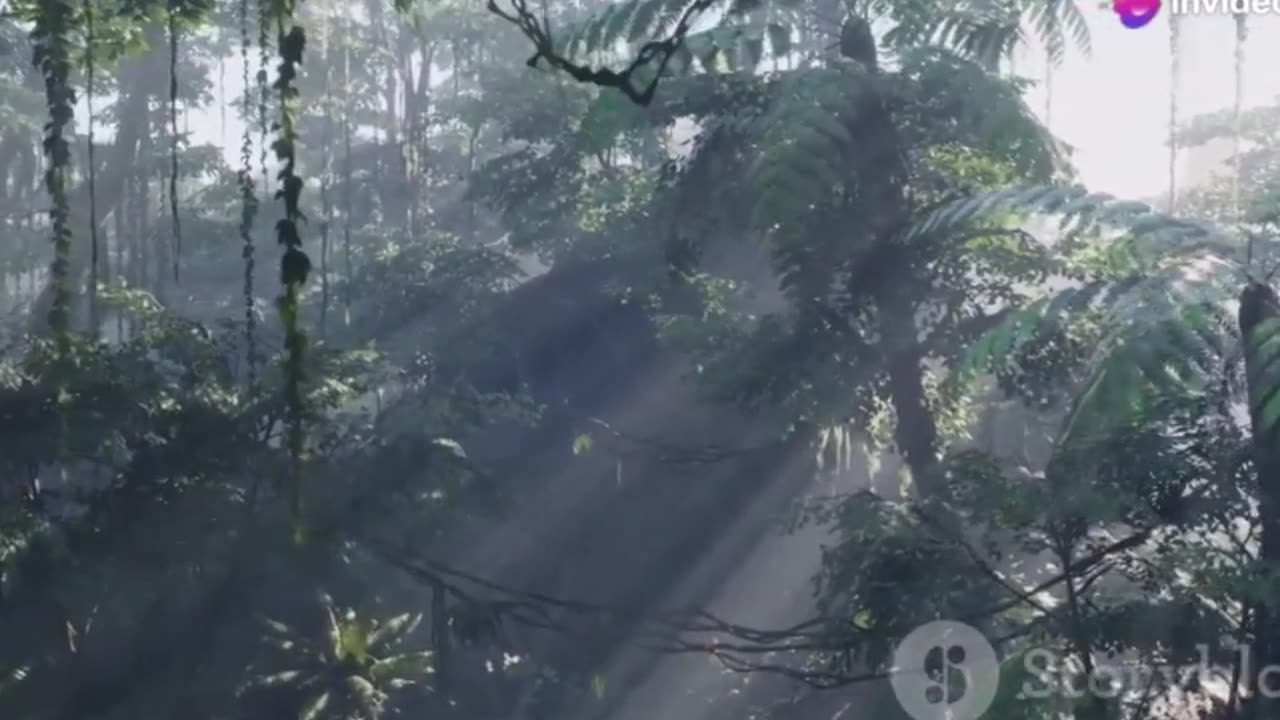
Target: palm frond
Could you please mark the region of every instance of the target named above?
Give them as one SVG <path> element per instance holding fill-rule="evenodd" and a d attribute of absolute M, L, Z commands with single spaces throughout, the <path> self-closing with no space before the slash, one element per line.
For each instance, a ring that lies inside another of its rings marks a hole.
<path fill-rule="evenodd" d="M 1137 427 L 1158 419 L 1167 404 L 1202 396 L 1230 377 L 1229 368 L 1240 360 L 1238 337 L 1231 319 L 1231 306 L 1244 274 L 1240 265 L 1211 257 L 1200 257 L 1150 273 L 1134 275 L 1119 281 L 1105 279 L 1053 293 L 1010 315 L 1003 324 L 983 336 L 957 365 L 951 382 L 963 385 L 979 374 L 1016 361 L 1017 350 L 1040 337 L 1043 330 L 1078 322 L 1092 322 L 1098 330 L 1094 350 L 1081 370 L 1080 385 L 1059 435 L 1059 444 L 1086 443 L 1117 429 Z"/>
<path fill-rule="evenodd" d="M 1244 349 L 1247 374 L 1249 408 L 1255 431 L 1265 434 L 1264 441 L 1273 443 L 1280 426 L 1280 306 L 1275 293 L 1268 285 L 1251 284 L 1242 292 L 1239 322 L 1244 340 Z"/>
<path fill-rule="evenodd" d="M 1011 361 L 1026 344 L 1091 312 L 1096 312 L 1104 307 L 1109 297 L 1123 294 L 1139 280 L 1135 277 L 1124 283 L 1097 281 L 1052 293 L 1031 302 L 1024 307 L 1006 315 L 1002 322 L 984 334 L 966 350 L 959 360 L 949 371 L 948 381 L 953 384 L 968 383 L 982 373 L 997 370 Z"/>
<path fill-rule="evenodd" d="M 1033 29 L 1041 42 L 1048 50 L 1050 63 L 1057 65 L 1063 61 L 1069 40 L 1087 54 L 1091 53 L 1091 39 L 1088 26 L 1078 5 L 1074 0 L 1020 0 L 1021 15 Z"/>
<path fill-rule="evenodd" d="M 434 672 L 434 653 L 427 651 L 418 651 L 399 654 L 377 660 L 370 669 L 371 676 L 381 682 L 389 682 L 395 680 L 405 680 L 424 675 L 428 675 Z"/>
<path fill-rule="evenodd" d="M 1232 348 L 1229 338 L 1229 314 L 1219 306 L 1191 304 L 1179 309 L 1176 315 L 1129 327 L 1100 348 L 1083 391 L 1077 398 L 1060 433 L 1060 444 L 1087 443 L 1118 429 L 1140 427 L 1163 418 L 1160 409 L 1173 403 L 1204 395 L 1213 383 L 1220 382 Z"/>
<path fill-rule="evenodd" d="M 922 137 L 917 142 L 924 144 L 956 143 L 994 157 L 1014 168 L 1029 182 L 1048 182 L 1061 179 L 1070 173 L 1065 147 L 1053 137 L 1026 103 L 1019 86 L 986 70 L 978 63 L 951 52 L 930 48 L 918 48 L 903 54 L 895 93 L 903 102 L 903 113 L 918 119 L 911 124 Z M 939 123 L 937 118 L 945 118 L 947 122 Z"/>
<path fill-rule="evenodd" d="M 609 5 L 602 11 L 562 32 L 559 50 L 569 57 L 576 57 L 589 53 L 617 51 L 622 43 L 635 43 L 662 33 L 675 24 L 693 0 L 624 0 Z"/>
<path fill-rule="evenodd" d="M 311 698 L 305 703 L 298 716 L 298 720 L 319 720 L 322 716 L 323 712 L 328 708 L 332 695 L 330 692 L 323 692 Z"/>
<path fill-rule="evenodd" d="M 750 174 L 750 181 L 756 192 L 755 205 L 756 226 L 767 231 L 803 220 L 812 212 L 815 199 L 830 197 L 849 183 L 855 143 L 847 122 L 861 103 L 872 97 L 877 78 L 856 63 L 838 63 L 831 67 L 794 75 L 781 81 L 771 109 L 760 122 L 760 152 Z"/>
<path fill-rule="evenodd" d="M 401 641 L 418 627 L 422 620 L 422 614 L 406 613 L 393 617 L 377 626 L 368 636 L 368 645 L 373 648 L 382 645 L 393 645 Z"/>
<path fill-rule="evenodd" d="M 1069 46 L 1074 45 L 1087 55 L 1091 52 L 1091 39 L 1087 24 L 1077 5 L 1070 0 L 972 0 L 957 2 L 940 2 L 936 0 L 918 0 L 914 2 L 891 2 L 886 9 L 898 22 L 886 37 L 886 42 L 899 49 L 929 44 L 958 52 L 990 69 L 1028 39 L 1024 27 L 1030 29 L 1036 38 L 1048 51 L 1050 62 L 1056 65 L 1061 63 Z"/>
<path fill-rule="evenodd" d="M 1030 187 L 1015 187 L 964 198 L 943 205 L 926 214 L 904 234 L 907 242 L 923 242 L 936 237 L 962 233 L 984 222 L 999 220 L 1006 222 L 1022 221 L 1035 216 L 1057 216 L 1061 218 L 1059 229 L 1064 236 L 1082 236 L 1111 230 L 1124 233 L 1123 240 L 1135 255 L 1157 262 L 1165 258 L 1181 256 L 1200 250 L 1211 250 L 1234 256 L 1241 248 L 1237 241 L 1204 224 L 1177 218 L 1157 212 L 1144 203 L 1121 201 L 1104 193 L 1089 193 L 1084 187 L 1076 185 L 1043 185 Z"/>

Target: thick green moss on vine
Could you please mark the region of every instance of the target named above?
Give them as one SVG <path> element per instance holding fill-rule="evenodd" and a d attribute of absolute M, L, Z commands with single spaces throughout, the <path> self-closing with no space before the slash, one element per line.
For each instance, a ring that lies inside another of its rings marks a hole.
<path fill-rule="evenodd" d="M 45 181 L 51 201 L 50 215 L 54 256 L 50 269 L 53 288 L 53 300 L 48 318 L 60 356 L 70 352 L 70 311 L 71 297 L 68 282 L 71 246 L 70 211 L 67 193 L 67 179 L 70 162 L 70 148 L 65 133 L 74 116 L 75 93 L 68 83 L 72 68 L 72 36 L 75 26 L 75 10 L 68 0 L 47 0 L 39 3 L 32 35 L 34 48 L 33 63 L 43 76 L 49 119 L 45 126 L 43 149 L 48 160 Z"/>
<path fill-rule="evenodd" d="M 49 326 L 54 338 L 54 372 L 56 384 L 58 458 L 66 458 L 69 436 L 66 406 L 71 398 L 66 388 L 72 365 L 70 262 L 72 235 L 70 227 L 70 205 L 67 192 L 67 184 L 71 155 L 65 129 L 74 119 L 75 94 L 69 83 L 72 66 L 72 34 L 76 28 L 75 8 L 69 0 L 49 0 L 38 3 L 32 35 L 33 45 L 33 63 L 43 77 L 49 118 L 44 129 L 43 149 L 48 161 L 45 179 L 51 202 L 50 217 L 54 257 L 50 267 L 52 301 L 48 316 Z"/>
<path fill-rule="evenodd" d="M 305 48 L 305 33 L 302 27 L 295 25 L 288 27 L 297 5 L 293 0 L 279 0 L 272 8 L 278 31 L 278 74 L 274 84 L 280 104 L 279 134 L 273 146 L 281 168 L 278 175 L 280 186 L 276 196 L 284 203 L 284 216 L 276 225 L 277 239 L 283 250 L 279 277 L 284 290 L 277 302 L 285 331 L 286 366 L 285 395 L 289 413 L 288 445 L 293 465 L 290 493 L 296 536 L 302 538 L 302 468 L 305 440 L 303 395 L 302 391 L 306 337 L 301 328 L 299 315 L 300 293 L 311 271 L 311 261 L 302 248 L 300 225 L 305 219 L 300 208 L 300 197 L 304 182 L 296 170 L 296 108 L 298 93 L 295 83 Z"/>

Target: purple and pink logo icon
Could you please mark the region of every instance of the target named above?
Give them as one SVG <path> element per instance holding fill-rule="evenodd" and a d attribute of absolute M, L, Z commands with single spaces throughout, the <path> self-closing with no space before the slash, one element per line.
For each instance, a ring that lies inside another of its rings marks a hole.
<path fill-rule="evenodd" d="M 1123 25 L 1128 28 L 1135 29 L 1143 27 L 1150 23 L 1158 13 L 1161 7 L 1161 0 L 1112 0 L 1113 11 L 1118 15 Z"/>

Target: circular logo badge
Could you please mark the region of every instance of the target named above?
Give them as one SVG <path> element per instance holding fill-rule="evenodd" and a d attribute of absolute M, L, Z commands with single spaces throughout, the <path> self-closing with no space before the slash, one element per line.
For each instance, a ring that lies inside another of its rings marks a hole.
<path fill-rule="evenodd" d="M 1120 18 L 1123 25 L 1128 28 L 1133 29 L 1141 28 L 1149 24 L 1155 17 L 1161 8 L 1161 0 L 1113 0 L 1113 9 Z"/>
<path fill-rule="evenodd" d="M 978 720 L 994 700 L 999 681 L 999 661 L 992 646 L 980 632 L 966 624 L 948 621 L 936 621 L 918 627 L 900 642 L 894 654 L 890 683 L 901 706 L 914 720 Z"/>

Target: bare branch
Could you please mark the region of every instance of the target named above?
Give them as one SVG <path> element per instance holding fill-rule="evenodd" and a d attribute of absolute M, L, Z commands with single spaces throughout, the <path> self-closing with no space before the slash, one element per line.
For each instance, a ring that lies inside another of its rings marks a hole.
<path fill-rule="evenodd" d="M 787 627 L 770 630 L 752 628 L 723 620 L 710 612 L 695 608 L 651 613 L 571 600 L 509 587 L 437 562 L 420 558 L 410 559 L 378 538 L 364 536 L 351 538 L 370 554 L 417 581 L 445 588 L 447 593 L 465 603 L 486 608 L 487 612 L 530 628 L 548 630 L 571 636 L 580 634 L 572 623 L 556 617 L 557 612 L 579 617 L 590 616 L 621 622 L 637 622 L 632 643 L 639 648 L 666 654 L 701 653 L 718 659 L 728 670 L 742 673 L 759 672 L 783 676 L 819 689 L 835 688 L 887 677 L 885 672 L 869 672 L 862 668 L 837 670 L 779 664 L 768 658 L 781 654 L 804 654 L 833 655 L 856 653 L 874 633 L 857 627 L 845 619 L 819 616 Z M 1114 555 L 1142 545 L 1151 532 L 1139 531 L 1074 562 L 1060 574 L 1024 591 L 1002 582 L 1015 598 L 956 619 L 965 622 L 977 622 L 1025 604 L 1040 605 L 1031 598 L 1073 577 L 1090 575 Z M 1025 634 L 1052 615 L 1047 610 L 998 642 Z M 464 588 L 468 585 L 484 590 L 487 596 Z"/>
<path fill-rule="evenodd" d="M 505 0 L 510 9 L 499 7 L 499 0 L 487 0 L 487 10 L 516 26 L 534 45 L 534 55 L 525 63 L 532 68 L 537 68 L 540 61 L 545 61 L 552 68 L 566 73 L 579 82 L 617 89 L 633 102 L 643 107 L 649 105 L 673 55 L 683 44 L 693 22 L 703 13 L 710 9 L 719 0 L 696 0 L 686 7 L 670 34 L 665 39 L 646 42 L 627 67 L 620 71 L 593 67 L 575 62 L 556 50 L 552 37 L 549 19 L 536 17 L 526 0 Z M 650 80 L 638 86 L 633 77 L 639 70 L 653 67 L 656 71 Z"/>
<path fill-rule="evenodd" d="M 653 453 L 659 462 L 671 464 L 713 464 L 754 454 L 772 451 L 785 445 L 785 441 L 778 441 L 756 446 L 738 447 L 725 447 L 714 443 L 697 446 L 684 446 L 673 444 L 657 438 L 631 434 L 615 428 L 600 418 L 589 418 L 590 422 L 599 427 L 610 437 L 626 447 L 611 449 L 615 454 L 626 457 Z"/>

